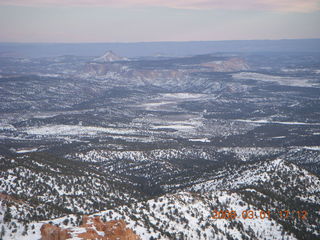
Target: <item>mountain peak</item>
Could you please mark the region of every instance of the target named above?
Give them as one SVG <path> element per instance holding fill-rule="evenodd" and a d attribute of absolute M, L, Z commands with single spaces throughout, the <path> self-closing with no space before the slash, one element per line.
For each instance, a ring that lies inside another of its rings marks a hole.
<path fill-rule="evenodd" d="M 128 60 L 127 58 L 118 56 L 118 55 L 113 52 L 114 51 L 109 50 L 102 56 L 94 59 L 94 61 L 101 62 L 109 62 L 124 61 Z"/>

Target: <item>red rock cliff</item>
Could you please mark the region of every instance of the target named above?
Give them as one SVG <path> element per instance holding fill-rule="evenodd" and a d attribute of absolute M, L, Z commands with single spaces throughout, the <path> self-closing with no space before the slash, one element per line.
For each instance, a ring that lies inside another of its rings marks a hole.
<path fill-rule="evenodd" d="M 67 229 L 62 229 L 59 227 L 49 224 L 44 224 L 41 229 L 42 240 L 62 240 L 71 239 L 77 237 L 81 239 L 89 240 L 93 239 L 106 240 L 140 240 L 140 237 L 137 235 L 130 229 L 126 227 L 126 223 L 122 220 L 115 220 L 107 222 L 101 221 L 100 217 L 92 217 L 83 216 L 83 224 L 76 229 L 71 228 Z M 78 232 L 80 228 L 80 233 Z"/>
<path fill-rule="evenodd" d="M 51 224 L 44 224 L 41 228 L 41 236 L 42 236 L 41 240 L 65 240 L 69 238 L 71 238 L 71 236 L 67 229 L 62 229 L 59 227 L 55 226 Z"/>

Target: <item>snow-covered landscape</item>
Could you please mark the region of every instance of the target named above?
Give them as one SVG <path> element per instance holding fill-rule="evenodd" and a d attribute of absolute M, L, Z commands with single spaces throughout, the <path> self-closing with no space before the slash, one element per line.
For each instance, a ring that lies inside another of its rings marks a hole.
<path fill-rule="evenodd" d="M 262 239 L 270 240 L 289 239 L 319 239 L 320 233 L 320 141 L 319 80 L 320 59 L 317 54 L 309 53 L 290 54 L 278 53 L 215 53 L 187 56 L 153 56 L 129 58 L 107 50 L 99 56 L 66 56 L 39 58 L 0 57 L 0 240 L 33 240 L 46 239 L 43 232 L 50 231 L 66 235 L 55 239 L 96 239 L 78 236 L 91 233 L 104 240 L 108 224 L 126 225 L 128 232 L 144 240 L 158 239 L 179 240 L 213 239 L 217 240 Z M 215 211 L 236 211 L 236 219 L 212 219 Z M 243 218 L 242 212 L 255 212 L 255 218 Z M 285 219 L 281 214 L 284 210 L 290 213 Z M 270 217 L 260 218 L 270 211 Z M 307 217 L 301 218 L 301 212 L 307 213 Z"/>

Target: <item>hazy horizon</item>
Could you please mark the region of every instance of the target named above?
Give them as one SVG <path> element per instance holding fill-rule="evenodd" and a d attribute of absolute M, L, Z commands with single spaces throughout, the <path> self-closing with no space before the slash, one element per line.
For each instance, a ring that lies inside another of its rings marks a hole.
<path fill-rule="evenodd" d="M 320 53 L 320 39 L 284 39 L 282 40 L 239 40 L 217 41 L 202 41 L 148 42 L 129 42 L 123 43 L 119 42 L 107 43 L 0 43 L 0 54 L 5 55 L 28 57 L 47 57 L 67 55 L 82 56 L 100 56 L 110 49 L 120 56 L 133 57 L 154 56 L 158 55 L 175 57 L 176 56 L 185 56 L 207 54 L 217 53 L 222 52 L 226 53 L 243 52 L 251 53 L 256 52 L 299 52 Z"/>

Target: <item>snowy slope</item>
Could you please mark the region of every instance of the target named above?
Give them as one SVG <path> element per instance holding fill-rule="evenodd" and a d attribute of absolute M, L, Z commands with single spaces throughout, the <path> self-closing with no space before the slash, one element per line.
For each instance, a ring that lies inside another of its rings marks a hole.
<path fill-rule="evenodd" d="M 246 239 L 317 239 L 320 235 L 320 214 L 316 211 L 320 206 L 319 201 L 320 181 L 318 177 L 295 165 L 277 158 L 277 160 L 249 164 L 218 174 L 216 178 L 197 184 L 185 191 L 165 195 L 151 199 L 117 207 L 94 214 L 102 217 L 103 220 L 124 219 L 133 230 L 140 235 L 142 239 Z M 35 229 L 26 233 L 29 238 L 21 238 L 21 232 L 11 233 L 11 237 L 7 236 L 3 239 L 37 239 L 41 225 L 37 222 L 33 222 L 28 225 L 28 229 L 34 224 Z M 80 220 L 79 216 L 73 215 L 68 216 L 50 221 L 56 224 L 66 227 L 76 227 Z M 233 210 L 238 214 L 236 219 L 212 219 L 213 210 Z M 300 219 L 292 213 L 289 219 L 280 218 L 279 211 L 284 210 L 295 210 L 308 210 L 308 215 L 306 219 Z M 252 220 L 243 218 L 242 213 L 247 210 L 253 211 L 255 216 Z M 261 210 L 270 212 L 270 217 L 259 218 Z M 17 229 L 23 228 L 22 223 L 14 223 L 18 225 Z"/>

